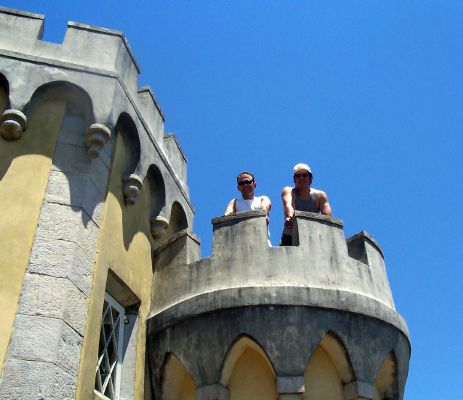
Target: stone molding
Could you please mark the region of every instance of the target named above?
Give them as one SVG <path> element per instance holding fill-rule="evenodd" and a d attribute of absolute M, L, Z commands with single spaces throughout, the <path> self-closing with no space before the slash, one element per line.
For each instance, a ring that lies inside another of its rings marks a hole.
<path fill-rule="evenodd" d="M 279 394 L 301 394 L 305 392 L 304 376 L 278 376 L 276 381 L 277 385 L 277 390 Z"/>
<path fill-rule="evenodd" d="M 123 178 L 123 192 L 126 204 L 131 205 L 135 204 L 136 200 L 141 189 L 143 185 L 143 181 L 139 176 L 134 174 L 131 174 Z"/>
<path fill-rule="evenodd" d="M 86 133 L 84 142 L 88 149 L 87 155 L 92 158 L 97 158 L 105 145 L 109 141 L 111 137 L 111 133 L 109 128 L 102 124 L 94 123 L 89 126 Z"/>
<path fill-rule="evenodd" d="M 358 400 L 356 399 L 375 400 L 375 387 L 371 384 L 367 382 L 357 380 L 343 386 L 343 390 L 344 394 L 344 400 Z"/>
<path fill-rule="evenodd" d="M 5 140 L 17 140 L 22 137 L 23 133 L 26 129 L 26 125 L 27 119 L 25 115 L 21 111 L 13 109 L 5 110 L 0 118 L 0 132 L 2 136 Z"/>
<path fill-rule="evenodd" d="M 158 215 L 159 216 L 153 217 L 150 220 L 151 232 L 153 239 L 158 240 L 156 239 L 161 239 L 164 235 L 169 225 L 169 220 L 166 218 L 162 216 Z"/>

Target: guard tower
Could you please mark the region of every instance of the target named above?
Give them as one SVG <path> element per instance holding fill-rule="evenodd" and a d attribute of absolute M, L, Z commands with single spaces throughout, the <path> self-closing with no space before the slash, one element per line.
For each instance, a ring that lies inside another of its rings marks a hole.
<path fill-rule="evenodd" d="M 293 234 L 297 245 L 290 247 L 268 247 L 265 214 L 258 212 L 248 212 L 213 219 L 213 252 L 211 257 L 199 260 L 198 240 L 188 231 L 181 232 L 156 250 L 152 307 L 148 325 L 148 348 L 156 398 L 186 399 L 194 389 L 197 400 L 256 399 L 318 399 L 342 400 L 366 399 L 377 400 L 402 399 L 408 370 L 410 346 L 406 323 L 395 309 L 385 269 L 383 254 L 377 242 L 364 231 L 345 240 L 342 222 L 333 218 L 305 212 L 296 212 L 296 223 Z"/>
<path fill-rule="evenodd" d="M 395 310 L 379 245 L 364 231 L 345 240 L 341 221 L 313 214 L 298 213 L 293 235 L 297 246 L 268 248 L 265 215 L 255 212 L 213 219 L 213 256 L 201 260 L 199 238 L 192 232 L 194 214 L 186 178 L 186 158 L 174 135 L 164 132 L 164 115 L 150 87 L 137 87 L 140 69 L 123 33 L 70 21 L 62 44 L 42 41 L 44 16 L 0 7 L 0 253 L 0 400 L 97 400 L 183 400 L 358 399 L 381 400 L 402 399 L 407 375 L 410 346 L 406 323 Z"/>

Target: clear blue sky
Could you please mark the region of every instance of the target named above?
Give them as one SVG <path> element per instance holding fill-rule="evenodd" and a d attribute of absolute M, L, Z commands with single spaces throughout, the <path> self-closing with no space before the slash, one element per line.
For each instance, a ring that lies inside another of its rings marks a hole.
<path fill-rule="evenodd" d="M 412 340 L 412 355 L 405 399 L 461 400 L 463 305 L 461 293 L 463 246 L 462 190 L 463 80 L 463 1 L 161 1 L 22 1 L 4 0 L 4 6 L 45 14 L 45 39 L 61 43 L 68 20 L 124 31 L 142 70 L 139 86 L 150 84 L 165 113 L 167 130 L 176 134 L 189 159 L 188 174 L 192 200 L 196 209 L 195 230 L 203 241 L 203 255 L 209 255 L 211 243 L 211 218 L 222 214 L 229 199 L 237 195 L 235 177 L 240 170 L 255 171 L 258 194 L 266 194 L 272 199 L 271 228 L 272 242 L 277 245 L 282 223 L 280 188 L 291 183 L 292 167 L 297 162 L 309 162 L 314 172 L 314 186 L 327 192 L 336 217 L 344 220 L 346 237 L 365 229 L 377 239 L 384 251 L 391 285 L 397 308 L 408 322 Z"/>

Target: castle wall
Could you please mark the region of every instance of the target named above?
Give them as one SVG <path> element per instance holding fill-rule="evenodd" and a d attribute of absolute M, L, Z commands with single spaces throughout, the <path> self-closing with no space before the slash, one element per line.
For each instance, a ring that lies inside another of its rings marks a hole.
<path fill-rule="evenodd" d="M 0 224 L 3 232 L 9 232 L 3 236 L 0 245 L 1 274 L 0 285 L 0 315 L 3 321 L 0 333 L 0 371 L 2 368 L 11 334 L 25 272 L 27 267 L 40 211 L 44 197 L 51 166 L 51 160 L 66 105 L 61 101 L 54 101 L 36 106 L 30 118 L 29 130 L 30 134 L 21 142 L 12 142 L 2 141 L 0 148 L 0 207 L 3 211 L 0 215 Z"/>
<path fill-rule="evenodd" d="M 152 242 L 150 227 L 151 196 L 149 183 L 145 182 L 135 204 L 126 208 L 120 187 L 127 158 L 128 148 L 124 145 L 122 135 L 116 137 L 115 152 L 103 214 L 102 225 L 93 275 L 93 280 L 88 313 L 88 321 L 83 341 L 77 392 L 77 398 L 84 399 L 91 398 L 93 394 L 95 374 L 94 370 L 97 360 L 99 336 L 94 333 L 99 331 L 105 290 L 109 293 L 127 308 L 132 307 L 136 308 L 137 328 L 133 333 L 136 344 L 136 352 L 133 365 L 127 368 L 133 376 L 134 383 L 125 385 L 131 387 L 127 398 L 143 398 L 144 382 L 146 319 L 149 312 L 152 281 L 152 264 L 151 260 Z M 123 283 L 124 289 L 108 287 L 108 276 L 111 272 Z"/>
<path fill-rule="evenodd" d="M 99 326 L 108 301 L 114 302 L 123 316 L 122 368 L 117 380 L 123 398 L 143 398 L 145 389 L 149 398 L 150 385 L 145 383 L 145 355 L 146 319 L 150 310 L 152 277 L 151 252 L 179 230 L 192 226 L 194 214 L 186 183 L 186 161 L 179 146 L 166 146 L 164 139 L 164 116 L 151 90 L 137 87 L 139 68 L 124 37 L 120 32 L 69 22 L 63 45 L 42 41 L 43 16 L 0 8 L 0 107 L 2 113 L 0 123 L 0 204 L 3 208 L 0 224 L 1 230 L 8 233 L 0 245 L 1 279 L 0 303 L 5 323 L 0 335 L 0 398 L 5 399 L 32 398 L 38 394 L 48 399 L 92 399 L 99 348 L 99 334 L 107 328 Z M 174 170 L 181 161 L 181 171 Z"/>
<path fill-rule="evenodd" d="M 314 398 L 375 399 L 378 371 L 385 358 L 392 352 L 397 356 L 394 365 L 398 374 L 384 378 L 387 385 L 397 385 L 391 398 L 401 399 L 407 374 L 410 351 L 407 325 L 395 309 L 388 283 L 381 249 L 371 236 L 364 232 L 345 240 L 341 221 L 311 213 L 297 212 L 294 236 L 298 245 L 287 247 L 268 247 L 265 213 L 249 212 L 213 219 L 214 240 L 212 256 L 199 261 L 196 249 L 199 245 L 188 231 L 181 232 L 156 250 L 154 256 L 155 264 L 152 309 L 148 323 L 148 346 L 156 396 L 162 396 L 163 357 L 170 352 L 176 355 L 193 379 L 196 386 L 197 399 L 227 399 L 232 397 L 230 383 L 222 379 L 229 350 L 241 336 L 249 337 L 259 345 L 275 370 L 278 399 Z M 248 398 L 241 392 L 241 398 Z"/>

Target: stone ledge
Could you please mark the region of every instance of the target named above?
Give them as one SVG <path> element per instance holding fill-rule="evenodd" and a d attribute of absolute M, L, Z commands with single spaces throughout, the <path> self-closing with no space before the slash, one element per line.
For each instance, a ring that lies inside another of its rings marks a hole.
<path fill-rule="evenodd" d="M 295 215 L 296 219 L 307 220 L 317 221 L 321 221 L 329 223 L 331 225 L 341 228 L 343 228 L 344 224 L 342 220 L 327 216 L 326 215 L 309 212 L 296 210 Z"/>
<path fill-rule="evenodd" d="M 312 307 L 363 315 L 391 325 L 398 329 L 409 339 L 409 333 L 407 325 L 402 316 L 386 305 L 366 296 L 355 293 L 338 290 L 307 287 L 240 287 L 238 288 L 231 288 L 204 293 L 179 302 L 161 311 L 152 313 L 148 321 L 148 333 L 152 334 L 175 324 L 181 320 L 195 317 L 199 315 L 225 309 L 253 306 L 267 306 Z"/>
<path fill-rule="evenodd" d="M 45 16 L 41 14 L 33 13 L 19 10 L 0 6 L 0 13 L 6 14 L 28 18 L 40 20 L 44 20 Z"/>
<path fill-rule="evenodd" d="M 168 247 L 181 238 L 185 236 L 189 237 L 199 245 L 200 245 L 200 238 L 190 230 L 187 228 L 178 232 L 169 238 L 166 242 L 161 245 L 153 252 L 153 256 L 157 255 L 163 251 Z"/>
<path fill-rule="evenodd" d="M 255 218 L 264 217 L 268 214 L 264 211 L 245 211 L 247 212 L 243 212 L 235 213 L 230 215 L 226 215 L 218 217 L 213 218 L 210 222 L 214 225 L 217 225 L 225 222 L 245 220 Z"/>

